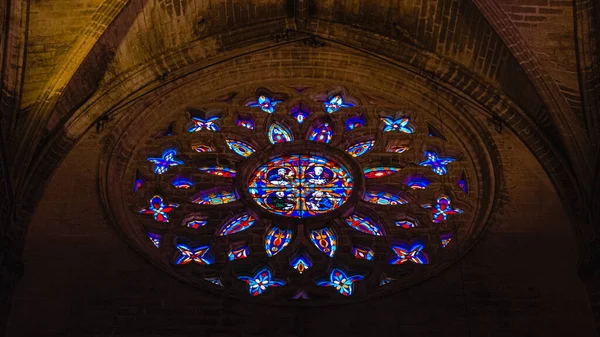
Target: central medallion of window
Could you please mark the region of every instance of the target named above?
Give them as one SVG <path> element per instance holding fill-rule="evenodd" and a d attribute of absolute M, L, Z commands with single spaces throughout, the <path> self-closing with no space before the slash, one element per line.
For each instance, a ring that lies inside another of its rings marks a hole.
<path fill-rule="evenodd" d="M 333 161 L 319 156 L 299 154 L 280 156 L 272 159 L 255 170 L 249 179 L 249 192 L 252 198 L 258 205 L 272 213 L 288 217 L 303 218 L 324 214 L 338 208 L 347 201 L 351 194 L 353 186 L 353 180 L 351 175 L 345 167 Z"/>

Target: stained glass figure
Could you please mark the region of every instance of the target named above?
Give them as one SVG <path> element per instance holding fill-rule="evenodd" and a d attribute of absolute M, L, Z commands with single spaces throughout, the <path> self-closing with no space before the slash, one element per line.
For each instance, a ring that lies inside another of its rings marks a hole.
<path fill-rule="evenodd" d="M 395 255 L 390 261 L 390 264 L 402 264 L 408 261 L 418 264 L 428 264 L 429 262 L 427 255 L 422 251 L 424 247 L 423 244 L 417 242 L 409 246 L 405 244 L 393 245 L 392 249 Z"/>
<path fill-rule="evenodd" d="M 398 195 L 388 192 L 368 190 L 363 194 L 363 200 L 366 202 L 379 205 L 399 205 L 408 203 L 409 202 Z"/>
<path fill-rule="evenodd" d="M 237 122 L 236 120 L 236 125 L 242 127 L 246 128 L 250 130 L 254 130 L 254 123 L 251 118 L 246 118 L 238 117 Z"/>
<path fill-rule="evenodd" d="M 364 127 L 365 123 L 364 117 L 360 116 L 351 116 L 353 117 L 349 117 L 346 121 L 346 130 L 353 130 L 357 128 Z"/>
<path fill-rule="evenodd" d="M 243 247 L 233 248 L 229 250 L 228 257 L 230 261 L 233 261 L 239 259 L 244 259 L 248 257 L 248 247 L 246 246 L 241 246 Z"/>
<path fill-rule="evenodd" d="M 220 191 L 218 192 L 208 193 L 204 193 L 193 199 L 192 202 L 196 204 L 205 205 L 216 205 L 227 204 L 237 200 L 238 199 L 234 191 Z"/>
<path fill-rule="evenodd" d="M 176 188 L 181 189 L 187 189 L 193 186 L 193 182 L 188 179 L 184 178 L 177 178 L 172 181 L 172 185 Z"/>
<path fill-rule="evenodd" d="M 335 235 L 331 229 L 327 228 L 321 228 L 323 229 L 313 230 L 310 233 L 310 237 L 311 241 L 320 251 L 324 253 L 330 257 L 333 257 L 337 248 L 337 240 Z"/>
<path fill-rule="evenodd" d="M 290 130 L 286 127 L 279 123 L 275 122 L 270 125 L 267 133 L 270 143 L 273 144 L 284 142 L 289 142 L 293 141 L 293 136 Z"/>
<path fill-rule="evenodd" d="M 245 230 L 249 228 L 254 224 L 256 220 L 252 216 L 248 214 L 245 214 L 235 217 L 227 222 L 220 230 L 218 234 L 220 236 L 225 236 L 234 234 Z"/>
<path fill-rule="evenodd" d="M 353 157 L 357 157 L 361 156 L 370 150 L 374 146 L 375 142 L 375 140 L 367 140 L 369 141 L 365 141 L 359 142 L 349 147 L 345 150 L 348 153 Z"/>
<path fill-rule="evenodd" d="M 416 221 L 408 220 L 397 220 L 399 221 L 395 221 L 396 226 L 406 229 L 408 229 L 418 227 L 418 223 Z"/>
<path fill-rule="evenodd" d="M 312 266 L 312 262 L 309 256 L 303 253 L 300 253 L 296 255 L 290 260 L 290 265 L 301 274 Z"/>
<path fill-rule="evenodd" d="M 182 165 L 183 161 L 174 158 L 177 153 L 176 149 L 166 149 L 163 153 L 161 158 L 148 158 L 146 159 L 154 164 L 154 174 L 162 174 L 168 171 L 169 166 L 175 166 Z"/>
<path fill-rule="evenodd" d="M 221 118 L 218 116 L 214 116 L 209 118 L 205 119 L 197 117 L 192 117 L 192 119 L 193 125 L 188 128 L 188 132 L 193 133 L 191 132 L 196 132 L 204 130 L 208 131 L 212 131 L 214 132 L 219 131 L 219 126 L 215 122 Z"/>
<path fill-rule="evenodd" d="M 244 157 L 248 157 L 252 155 L 256 150 L 250 145 L 244 142 L 236 140 L 227 139 L 226 142 L 229 148 L 237 154 Z"/>
<path fill-rule="evenodd" d="M 323 123 L 318 126 L 314 129 L 312 131 L 309 136 L 309 140 L 317 142 L 328 143 L 331 141 L 333 135 L 333 131 L 331 127 L 328 123 Z"/>
<path fill-rule="evenodd" d="M 291 113 L 298 123 L 301 124 L 306 120 L 310 113 L 308 109 L 300 104 L 301 105 L 296 105 L 291 109 Z"/>
<path fill-rule="evenodd" d="M 468 189 L 466 180 L 464 171 L 463 171 L 457 183 L 457 184 L 461 190 L 465 193 L 468 193 Z"/>
<path fill-rule="evenodd" d="M 334 268 L 331 272 L 328 280 L 324 280 L 317 282 L 317 286 L 333 287 L 341 294 L 345 296 L 349 296 L 353 294 L 354 288 L 354 283 L 363 279 L 363 275 L 355 275 L 349 276 L 345 274 L 342 270 Z"/>
<path fill-rule="evenodd" d="M 463 212 L 462 210 L 456 208 L 452 208 L 450 205 L 451 202 L 448 196 L 441 196 L 437 199 L 437 203 L 434 205 L 430 204 L 422 205 L 422 207 L 426 209 L 430 209 L 432 213 L 432 221 L 435 223 L 439 223 L 447 220 L 447 215 L 459 214 Z"/>
<path fill-rule="evenodd" d="M 355 105 L 351 103 L 344 102 L 342 96 L 338 95 L 330 97 L 327 101 L 324 102 L 325 109 L 327 113 L 332 113 L 336 112 L 341 108 L 353 107 Z"/>
<path fill-rule="evenodd" d="M 442 248 L 446 248 L 451 241 L 453 237 L 453 234 L 451 233 L 446 233 L 441 235 L 441 244 Z"/>
<path fill-rule="evenodd" d="M 140 212 L 142 214 L 148 214 L 153 215 L 155 221 L 160 222 L 169 222 L 168 215 L 173 209 L 179 207 L 179 205 L 174 203 L 172 204 L 164 204 L 162 196 L 156 195 L 150 199 L 150 203 L 148 208 L 141 209 Z"/>
<path fill-rule="evenodd" d="M 375 236 L 384 236 L 380 228 L 371 220 L 365 217 L 360 216 L 353 213 L 351 216 L 345 219 L 345 222 L 351 227 L 363 233 Z"/>
<path fill-rule="evenodd" d="M 346 168 L 322 157 L 303 155 L 289 155 L 274 158 L 257 169 L 252 175 L 249 182 L 249 192 L 254 201 L 263 208 L 275 214 L 289 217 L 304 218 L 329 212 L 341 206 L 350 196 L 353 185 L 352 177 Z"/>
<path fill-rule="evenodd" d="M 439 175 L 443 175 L 447 173 L 446 165 L 450 163 L 455 161 L 455 159 L 449 157 L 443 158 L 445 157 L 439 157 L 437 153 L 432 151 L 426 151 L 424 152 L 426 160 L 419 163 L 419 165 L 424 167 L 426 166 L 430 166 L 433 172 Z"/>
<path fill-rule="evenodd" d="M 292 238 L 292 230 L 281 229 L 274 227 L 267 232 L 267 234 L 265 237 L 265 251 L 269 257 L 273 256 L 277 254 L 285 248 L 290 242 Z"/>
<path fill-rule="evenodd" d="M 178 265 L 184 265 L 193 262 L 197 264 L 204 265 L 211 265 L 214 261 L 213 257 L 208 253 L 210 247 L 208 246 L 190 247 L 186 245 L 182 244 L 177 244 L 176 247 L 180 252 L 180 255 L 177 259 L 175 263 Z"/>
<path fill-rule="evenodd" d="M 154 245 L 156 248 L 160 248 L 161 240 L 161 235 L 156 233 L 148 232 L 148 237 Z"/>
<path fill-rule="evenodd" d="M 208 167 L 200 167 L 199 170 L 205 173 L 212 175 L 224 177 L 228 178 L 232 178 L 236 176 L 236 171 L 233 169 L 228 167 L 220 166 L 210 166 Z"/>
<path fill-rule="evenodd" d="M 388 284 L 396 280 L 393 278 L 389 277 L 384 274 L 382 274 L 381 280 L 379 284 L 379 286 L 383 286 Z"/>
<path fill-rule="evenodd" d="M 218 286 L 223 287 L 223 285 L 219 277 L 214 277 L 210 278 L 205 278 L 205 280 L 213 284 Z"/>
<path fill-rule="evenodd" d="M 280 287 L 286 284 L 281 280 L 277 280 L 272 278 L 272 272 L 266 267 L 259 270 L 255 275 L 251 276 L 238 276 L 238 279 L 247 283 L 249 292 L 253 296 L 257 296 L 261 294 L 266 291 L 270 287 Z"/>
<path fill-rule="evenodd" d="M 372 260 L 374 256 L 374 252 L 372 249 L 364 247 L 356 247 L 356 246 L 352 248 L 352 253 L 356 259 L 362 259 L 371 261 Z"/>
<path fill-rule="evenodd" d="M 364 170 L 364 174 L 365 178 L 369 179 L 376 178 L 384 177 L 395 173 L 400 171 L 401 169 L 397 167 L 382 166 L 380 167 L 375 167 L 365 168 Z"/>
<path fill-rule="evenodd" d="M 410 123 L 410 118 L 406 117 L 398 118 L 399 119 L 394 119 L 390 117 L 382 117 L 381 119 L 384 123 L 383 132 L 391 132 L 395 131 L 410 134 L 414 133 L 414 129 Z"/>
<path fill-rule="evenodd" d="M 186 227 L 194 229 L 197 229 L 206 225 L 207 225 L 208 222 L 205 220 L 191 220 L 186 222 Z"/>
<path fill-rule="evenodd" d="M 399 154 L 404 152 L 408 150 L 410 148 L 406 146 L 392 146 L 388 148 L 387 152 L 397 153 Z"/>
<path fill-rule="evenodd" d="M 420 176 L 417 176 L 413 177 L 409 177 L 406 181 L 406 185 L 412 189 L 415 190 L 424 189 L 431 183 L 425 178 Z"/>
<path fill-rule="evenodd" d="M 195 151 L 199 153 L 203 153 L 214 152 L 214 148 L 210 146 L 206 145 L 199 144 L 197 145 L 193 145 L 192 148 Z"/>
<path fill-rule="evenodd" d="M 257 98 L 257 102 L 249 104 L 248 106 L 253 107 L 260 107 L 262 111 L 271 114 L 275 112 L 275 106 L 283 101 L 279 100 L 272 100 L 271 98 L 264 96 L 266 95 L 262 95 Z"/>
<path fill-rule="evenodd" d="M 133 191 L 134 193 L 138 191 L 139 189 L 143 185 L 144 181 L 140 172 L 138 171 L 140 170 L 136 170 L 134 186 Z"/>

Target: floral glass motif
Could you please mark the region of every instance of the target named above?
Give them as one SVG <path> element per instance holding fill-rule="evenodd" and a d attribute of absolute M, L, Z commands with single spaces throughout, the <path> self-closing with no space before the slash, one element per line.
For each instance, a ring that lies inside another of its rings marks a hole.
<path fill-rule="evenodd" d="M 257 169 L 252 175 L 249 182 L 249 192 L 254 201 L 263 208 L 275 214 L 289 217 L 304 218 L 329 212 L 341 206 L 350 196 L 353 185 L 352 177 L 346 168 L 322 157 L 305 155 L 289 155 L 274 158 Z"/>
<path fill-rule="evenodd" d="M 230 261 L 247 258 L 248 256 L 248 247 L 246 246 L 241 246 L 243 247 L 233 248 L 228 252 L 228 257 Z"/>
<path fill-rule="evenodd" d="M 257 296 L 261 294 L 266 291 L 270 287 L 280 287 L 285 285 L 285 281 L 273 279 L 271 270 L 265 267 L 252 276 L 238 276 L 238 279 L 245 282 L 248 286 L 249 293 L 253 296 Z"/>
<path fill-rule="evenodd" d="M 437 203 L 433 205 L 431 204 L 422 205 L 422 207 L 426 209 L 430 209 L 432 213 L 432 221 L 435 223 L 439 223 L 447 220 L 447 215 L 459 214 L 463 212 L 462 210 L 456 208 L 452 208 L 450 205 L 451 202 L 448 196 L 441 196 L 437 199 Z"/>
<path fill-rule="evenodd" d="M 446 248 L 451 241 L 453 237 L 453 234 L 451 233 L 444 233 L 446 234 L 442 234 L 440 238 L 441 238 L 441 244 L 442 248 Z"/>
<path fill-rule="evenodd" d="M 388 192 L 367 190 L 363 196 L 363 200 L 366 202 L 379 205 L 398 205 L 405 204 L 409 201 L 407 201 L 398 195 Z"/>
<path fill-rule="evenodd" d="M 148 237 L 156 248 L 160 248 L 161 240 L 161 235 L 156 233 L 148 232 Z"/>
<path fill-rule="evenodd" d="M 236 125 L 242 127 L 246 128 L 250 130 L 254 130 L 254 122 L 250 119 L 237 118 Z"/>
<path fill-rule="evenodd" d="M 426 151 L 424 152 L 426 160 L 419 163 L 419 165 L 424 167 L 426 166 L 430 166 L 433 172 L 439 175 L 443 175 L 447 173 L 446 165 L 450 163 L 455 161 L 455 159 L 449 157 L 443 158 L 445 157 L 439 157 L 437 153 L 433 151 Z"/>
<path fill-rule="evenodd" d="M 346 130 L 353 130 L 357 128 L 364 127 L 365 123 L 364 117 L 360 116 L 351 116 L 353 117 L 349 117 L 346 121 Z"/>
<path fill-rule="evenodd" d="M 402 228 L 407 229 L 418 227 L 418 225 L 416 221 L 408 220 L 397 220 L 396 222 L 395 220 L 395 225 Z"/>
<path fill-rule="evenodd" d="M 184 265 L 193 262 L 197 264 L 204 265 L 211 265 L 214 261 L 213 257 L 208 253 L 209 249 L 209 246 L 190 247 L 183 244 L 179 244 L 175 247 L 180 251 L 180 255 L 177 259 L 175 263 L 178 265 Z"/>
<path fill-rule="evenodd" d="M 466 194 L 468 191 L 467 183 L 465 177 L 464 171 L 463 171 L 457 183 L 458 187 Z"/>
<path fill-rule="evenodd" d="M 335 235 L 331 229 L 327 228 L 321 228 L 323 229 L 313 230 L 310 233 L 310 237 L 311 241 L 320 251 L 324 253 L 330 257 L 333 257 L 337 248 L 337 240 Z"/>
<path fill-rule="evenodd" d="M 375 142 L 375 140 L 368 140 L 370 141 L 365 141 L 359 142 L 349 147 L 345 150 L 348 153 L 353 157 L 358 157 L 363 155 L 370 150 L 374 146 Z"/>
<path fill-rule="evenodd" d="M 331 127 L 328 123 L 323 123 L 318 126 L 314 129 L 312 131 L 309 136 L 309 140 L 317 142 L 328 143 L 331 141 L 333 135 L 333 131 Z"/>
<path fill-rule="evenodd" d="M 364 171 L 364 175 L 366 179 L 378 178 L 388 176 L 400 171 L 401 169 L 396 167 L 380 166 L 382 167 L 377 167 L 365 168 Z"/>
<path fill-rule="evenodd" d="M 192 119 L 193 125 L 188 128 L 188 132 L 193 133 L 191 132 L 196 132 L 204 130 L 208 131 L 212 131 L 214 132 L 219 131 L 219 126 L 215 122 L 221 118 L 218 116 L 214 116 L 209 118 L 205 119 L 197 117 L 192 117 Z"/>
<path fill-rule="evenodd" d="M 273 256 L 277 254 L 285 248 L 290 242 L 292 238 L 292 230 L 278 229 L 280 228 L 272 227 L 267 233 L 265 237 L 265 251 L 269 257 Z"/>
<path fill-rule="evenodd" d="M 168 215 L 173 209 L 179 207 L 179 205 L 174 203 L 172 204 L 165 204 L 162 197 L 157 194 L 150 199 L 150 203 L 148 208 L 141 209 L 140 212 L 142 214 L 148 214 L 153 215 L 155 221 L 160 222 L 169 222 Z"/>
<path fill-rule="evenodd" d="M 426 188 L 430 183 L 426 178 L 422 177 L 411 177 L 406 180 L 406 185 L 412 189 L 415 190 L 422 190 Z"/>
<path fill-rule="evenodd" d="M 296 105 L 291 109 L 291 113 L 294 118 L 300 124 L 302 124 L 306 119 L 309 115 L 309 111 L 304 107 L 301 105 Z"/>
<path fill-rule="evenodd" d="M 177 178 L 172 181 L 172 185 L 176 188 L 181 189 L 187 189 L 193 186 L 193 182 L 185 178 Z"/>
<path fill-rule="evenodd" d="M 198 169 L 202 172 L 212 175 L 224 177 L 228 178 L 232 178 L 236 176 L 236 172 L 235 170 L 228 167 L 220 166 L 211 166 L 209 167 L 201 167 Z"/>
<path fill-rule="evenodd" d="M 213 284 L 218 286 L 223 287 L 223 285 L 220 279 L 221 278 L 215 277 L 211 277 L 213 278 L 205 278 L 205 280 Z"/>
<path fill-rule="evenodd" d="M 154 174 L 163 174 L 167 172 L 170 166 L 175 166 L 182 165 L 183 161 L 174 158 L 177 153 L 176 149 L 166 149 L 163 153 L 161 158 L 148 158 L 146 159 L 154 164 Z"/>
<path fill-rule="evenodd" d="M 244 157 L 248 157 L 252 155 L 256 150 L 250 145 L 244 142 L 237 140 L 233 140 L 227 139 L 226 142 L 229 148 L 237 154 Z"/>
<path fill-rule="evenodd" d="M 301 274 L 312 266 L 312 262 L 308 256 L 302 253 L 293 257 L 290 261 L 290 265 L 295 269 Z"/>
<path fill-rule="evenodd" d="M 235 192 L 229 191 L 221 191 L 212 193 L 205 194 L 207 193 L 201 195 L 191 201 L 196 204 L 205 205 L 216 205 L 227 204 L 237 200 L 238 199 Z"/>
<path fill-rule="evenodd" d="M 214 152 L 214 148 L 210 146 L 206 145 L 201 145 L 201 144 L 199 145 L 193 145 L 192 148 L 195 151 L 199 153 L 203 153 Z"/>
<path fill-rule="evenodd" d="M 362 259 L 371 261 L 372 260 L 374 256 L 374 252 L 372 249 L 363 247 L 353 247 L 352 249 L 352 253 L 356 259 Z"/>
<path fill-rule="evenodd" d="M 394 265 L 402 264 L 408 261 L 418 264 L 428 264 L 429 262 L 427 255 L 422 251 L 424 247 L 422 243 L 414 243 L 410 246 L 405 244 L 401 244 L 392 246 L 392 249 L 395 255 L 390 261 L 390 264 L 396 264 Z"/>
<path fill-rule="evenodd" d="M 205 220 L 191 220 L 186 223 L 186 227 L 194 229 L 197 229 L 206 225 L 207 225 L 208 222 Z"/>
<path fill-rule="evenodd" d="M 274 100 L 264 95 L 262 95 L 257 98 L 257 102 L 249 104 L 248 106 L 253 107 L 260 107 L 262 111 L 263 111 L 270 114 L 274 113 L 276 105 L 282 102 L 281 100 Z"/>
<path fill-rule="evenodd" d="M 387 152 L 397 153 L 399 154 L 404 152 L 408 150 L 409 148 L 406 146 L 390 146 L 392 147 L 388 148 Z"/>
<path fill-rule="evenodd" d="M 325 109 L 327 113 L 332 113 L 336 112 L 341 108 L 353 107 L 355 105 L 351 103 L 344 102 L 342 96 L 338 95 L 330 97 L 327 101 L 324 102 Z"/>
<path fill-rule="evenodd" d="M 365 217 L 361 216 L 354 214 L 344 220 L 351 227 L 363 233 L 375 236 L 384 236 L 380 228 L 371 220 Z"/>
<path fill-rule="evenodd" d="M 363 275 L 355 275 L 349 276 L 345 274 L 342 270 L 334 268 L 331 272 L 328 280 L 324 280 L 317 282 L 317 286 L 333 287 L 341 294 L 345 296 L 349 296 L 353 294 L 354 288 L 354 283 L 363 279 Z"/>
<path fill-rule="evenodd" d="M 245 230 L 249 228 L 254 224 L 256 220 L 252 216 L 248 214 L 245 214 L 235 217 L 227 222 L 221 229 L 218 234 L 220 236 L 225 236 L 234 234 Z"/>
<path fill-rule="evenodd" d="M 273 144 L 285 142 L 289 142 L 293 141 L 293 136 L 290 130 L 283 125 L 276 122 L 271 124 L 269 128 L 267 133 L 270 143 Z"/>
<path fill-rule="evenodd" d="M 414 133 L 414 129 L 409 123 L 411 119 L 407 117 L 397 118 L 399 119 L 394 119 L 390 117 L 382 117 L 381 119 L 384 123 L 383 132 L 391 132 L 395 131 L 410 134 Z"/>

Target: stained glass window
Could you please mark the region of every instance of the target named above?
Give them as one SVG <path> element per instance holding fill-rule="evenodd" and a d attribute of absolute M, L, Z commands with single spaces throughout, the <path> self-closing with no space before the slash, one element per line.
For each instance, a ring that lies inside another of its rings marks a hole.
<path fill-rule="evenodd" d="M 162 174 L 168 171 L 169 166 L 175 166 L 182 165 L 183 161 L 174 158 L 177 153 L 176 149 L 166 149 L 163 153 L 161 158 L 148 158 L 146 159 L 154 164 L 154 174 Z"/>
<path fill-rule="evenodd" d="M 209 118 L 205 119 L 197 117 L 192 117 L 192 119 L 193 125 L 188 128 L 188 132 L 193 133 L 191 132 L 196 132 L 204 130 L 208 131 L 212 131 L 215 132 L 219 130 L 219 126 L 216 123 L 216 121 L 221 118 L 218 116 L 214 116 Z"/>
<path fill-rule="evenodd" d="M 268 135 L 269 141 L 273 144 L 284 142 L 289 142 L 293 141 L 293 136 L 290 130 L 283 125 L 276 122 L 271 124 L 268 130 Z"/>
<path fill-rule="evenodd" d="M 227 222 L 221 229 L 218 234 L 221 236 L 225 236 L 234 234 L 245 230 L 251 227 L 256 221 L 253 217 L 248 214 L 244 214 L 239 216 L 235 217 Z"/>
<path fill-rule="evenodd" d="M 406 229 L 414 228 L 418 226 L 418 224 L 416 221 L 410 220 L 397 220 L 399 221 L 395 221 L 396 226 Z"/>
<path fill-rule="evenodd" d="M 325 109 L 327 113 L 332 113 L 337 112 L 340 108 L 347 107 L 353 107 L 354 105 L 355 104 L 348 103 L 343 100 L 342 96 L 338 95 L 330 97 L 327 101 L 324 102 Z"/>
<path fill-rule="evenodd" d="M 381 119 L 384 123 L 383 132 L 389 132 L 396 131 L 411 134 L 414 132 L 414 128 L 409 124 L 410 118 L 406 117 L 395 119 L 388 117 L 382 117 Z"/>
<path fill-rule="evenodd" d="M 229 254 L 228 252 L 228 257 L 230 261 L 241 259 L 244 259 L 248 257 L 248 247 L 246 246 L 243 246 L 239 247 L 230 249 Z"/>
<path fill-rule="evenodd" d="M 372 249 L 364 247 L 356 247 L 356 246 L 352 248 L 352 253 L 356 259 L 362 259 L 371 261 L 372 260 L 374 256 L 374 252 Z"/>
<path fill-rule="evenodd" d="M 138 191 L 141 186 L 143 185 L 144 181 L 140 172 L 138 171 L 140 170 L 136 170 L 135 180 L 134 185 L 133 191 L 134 193 Z"/>
<path fill-rule="evenodd" d="M 246 128 L 250 130 L 254 130 L 254 123 L 251 118 L 246 118 L 238 117 L 237 122 L 236 120 L 236 125 L 242 127 Z"/>
<path fill-rule="evenodd" d="M 388 284 L 395 280 L 396 279 L 386 276 L 388 275 L 382 274 L 382 276 L 381 280 L 379 284 L 379 286 L 383 286 Z"/>
<path fill-rule="evenodd" d="M 161 240 L 161 235 L 156 233 L 148 232 L 148 237 L 156 248 L 160 248 Z"/>
<path fill-rule="evenodd" d="M 351 296 L 354 290 L 354 283 L 363 279 L 363 275 L 354 275 L 350 276 L 345 274 L 342 270 L 334 268 L 331 272 L 328 280 L 324 280 L 317 282 L 318 287 L 319 286 L 334 287 L 339 293 L 345 296 Z"/>
<path fill-rule="evenodd" d="M 285 248 L 290 242 L 292 238 L 292 231 L 273 227 L 268 232 L 265 238 L 265 251 L 269 257 L 273 256 L 277 254 Z"/>
<path fill-rule="evenodd" d="M 266 291 L 270 287 L 280 287 L 285 285 L 285 281 L 273 279 L 271 270 L 265 267 L 252 276 L 238 276 L 238 280 L 239 279 L 247 283 L 249 292 L 253 296 L 257 296 L 261 294 Z"/>
<path fill-rule="evenodd" d="M 416 190 L 421 189 L 425 189 L 430 183 L 426 178 L 419 176 L 415 177 L 409 177 L 406 181 L 406 185 L 410 187 L 411 189 Z"/>
<path fill-rule="evenodd" d="M 468 191 L 467 184 L 464 171 L 463 171 L 457 183 L 457 184 L 461 190 L 465 193 L 469 192 Z"/>
<path fill-rule="evenodd" d="M 327 228 L 321 228 L 323 229 L 314 230 L 310 232 L 310 238 L 312 243 L 322 252 L 326 254 L 330 257 L 333 257 L 337 248 L 337 240 L 335 235 L 331 229 Z"/>
<path fill-rule="evenodd" d="M 195 151 L 199 153 L 203 153 L 214 152 L 214 148 L 210 146 L 206 145 L 199 144 L 197 145 L 193 145 L 192 148 Z"/>
<path fill-rule="evenodd" d="M 262 111 L 266 112 L 271 114 L 275 112 L 275 106 L 283 101 L 278 100 L 274 100 L 264 95 L 262 95 L 258 97 L 256 102 L 249 104 L 250 107 L 260 107 Z"/>
<path fill-rule="evenodd" d="M 423 244 L 417 242 L 409 246 L 405 244 L 401 244 L 392 246 L 392 249 L 395 255 L 390 261 L 390 264 L 402 264 L 408 261 L 418 264 L 428 264 L 428 258 L 426 254 L 422 251 L 424 247 Z"/>
<path fill-rule="evenodd" d="M 312 262 L 309 256 L 303 253 L 299 253 L 290 260 L 290 265 L 295 269 L 301 274 L 312 266 Z"/>
<path fill-rule="evenodd" d="M 298 123 L 301 124 L 304 122 L 309 115 L 309 110 L 305 107 L 304 107 L 300 104 L 301 105 L 296 105 L 291 109 L 291 113 Z"/>
<path fill-rule="evenodd" d="M 184 178 L 177 178 L 172 181 L 172 185 L 176 188 L 181 189 L 187 189 L 193 186 L 193 182 L 188 179 Z"/>
<path fill-rule="evenodd" d="M 364 170 L 364 174 L 365 178 L 371 179 L 374 178 L 378 178 L 390 175 L 400 171 L 401 169 L 397 167 L 382 166 L 380 167 L 375 167 L 365 168 Z"/>
<path fill-rule="evenodd" d="M 162 197 L 158 195 L 154 195 L 150 200 L 150 204 L 148 208 L 141 209 L 139 213 L 153 215 L 154 220 L 158 222 L 169 222 L 168 215 L 173 209 L 179 207 L 179 205 L 174 203 L 172 204 L 165 204 Z"/>
<path fill-rule="evenodd" d="M 218 192 L 208 193 L 204 193 L 193 199 L 193 203 L 204 205 L 218 205 L 230 203 L 237 200 L 237 197 L 234 191 L 220 191 Z"/>
<path fill-rule="evenodd" d="M 446 196 L 441 196 L 437 199 L 437 203 L 433 205 L 430 204 L 422 205 L 423 208 L 430 209 L 432 213 L 432 221 L 435 223 L 439 223 L 447 220 L 448 215 L 458 214 L 462 213 L 462 210 L 455 208 L 450 207 L 451 200 Z"/>
<path fill-rule="evenodd" d="M 256 150 L 250 145 L 244 142 L 236 140 L 227 139 L 226 142 L 229 148 L 237 154 L 244 157 L 248 157 L 252 155 Z"/>
<path fill-rule="evenodd" d="M 346 168 L 322 157 L 303 155 L 290 155 L 275 158 L 258 168 L 252 175 L 249 182 L 249 191 L 254 201 L 263 208 L 275 214 L 291 217 L 303 218 L 323 214 L 339 207 L 348 199 L 352 191 L 353 183 L 351 176 Z"/>
<path fill-rule="evenodd" d="M 446 248 L 451 241 L 453 237 L 453 234 L 451 233 L 446 233 L 441 235 L 441 244 L 442 248 Z"/>
<path fill-rule="evenodd" d="M 420 166 L 430 166 L 433 172 L 439 175 L 443 175 L 447 173 L 446 165 L 450 163 L 455 161 L 455 159 L 449 157 L 443 158 L 445 157 L 439 157 L 437 153 L 433 151 L 426 151 L 424 152 L 426 160 L 419 163 Z"/>
<path fill-rule="evenodd" d="M 368 141 L 363 141 L 355 144 L 347 148 L 346 151 L 348 153 L 353 157 L 357 157 L 361 156 L 370 150 L 374 145 L 375 144 L 375 140 L 370 140 Z"/>
<path fill-rule="evenodd" d="M 184 265 L 193 262 L 197 264 L 204 265 L 211 265 L 214 261 L 213 257 L 208 253 L 209 249 L 209 246 L 190 247 L 183 244 L 179 244 L 175 247 L 179 250 L 180 254 L 175 263 L 178 265 Z"/>
<path fill-rule="evenodd" d="M 223 287 L 223 285 L 220 279 L 221 278 L 215 277 L 211 277 L 213 278 L 205 278 L 205 280 L 213 284 L 218 286 Z"/>
<path fill-rule="evenodd" d="M 383 234 L 379 227 L 371 220 L 365 217 L 354 214 L 349 217 L 345 219 L 346 223 L 351 227 L 357 230 L 366 234 L 377 236 L 383 236 Z"/>
<path fill-rule="evenodd" d="M 363 200 L 369 203 L 381 205 L 398 205 L 405 204 L 409 201 L 407 201 L 398 195 L 388 192 L 377 191 L 367 190 L 363 196 Z"/>
<path fill-rule="evenodd" d="M 309 136 L 309 140 L 317 142 L 328 143 L 332 140 L 333 131 L 331 127 L 328 123 L 323 123 L 318 126 L 314 129 L 312 131 Z"/>
<path fill-rule="evenodd" d="M 205 220 L 191 220 L 186 222 L 186 227 L 194 229 L 197 229 L 206 225 L 207 225 L 208 222 Z"/>
<path fill-rule="evenodd" d="M 409 148 L 406 146 L 392 146 L 388 148 L 387 152 L 397 153 L 399 154 L 404 152 L 408 150 Z"/>
<path fill-rule="evenodd" d="M 346 121 L 346 130 L 353 130 L 357 128 L 364 127 L 365 123 L 364 117 L 360 116 L 351 116 L 353 117 L 349 117 Z"/>
<path fill-rule="evenodd" d="M 224 177 L 228 178 L 232 178 L 236 176 L 236 171 L 233 169 L 227 167 L 221 166 L 211 166 L 209 167 L 200 167 L 199 170 L 205 173 L 212 175 Z"/>

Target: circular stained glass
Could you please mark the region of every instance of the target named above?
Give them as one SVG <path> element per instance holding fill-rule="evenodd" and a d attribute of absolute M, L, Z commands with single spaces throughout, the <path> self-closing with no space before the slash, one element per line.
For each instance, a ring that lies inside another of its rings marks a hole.
<path fill-rule="evenodd" d="M 346 202 L 351 194 L 353 186 L 353 180 L 351 175 L 345 167 L 333 161 L 322 157 L 312 155 L 294 154 L 296 155 L 281 156 L 272 159 L 254 171 L 248 184 L 251 197 L 261 207 L 275 214 L 289 217 L 302 218 L 314 216 L 326 213 L 336 209 Z"/>

